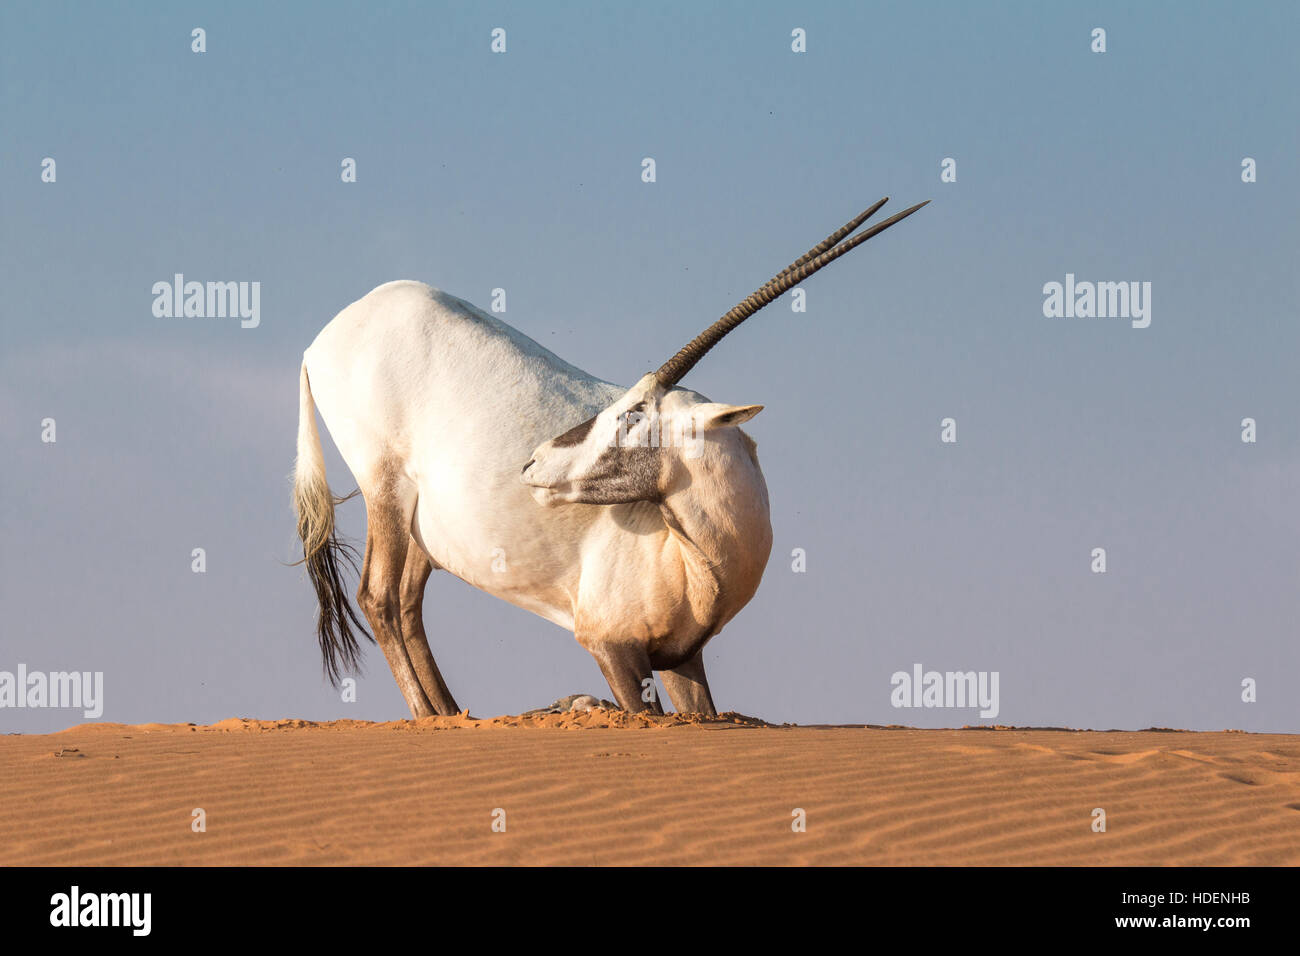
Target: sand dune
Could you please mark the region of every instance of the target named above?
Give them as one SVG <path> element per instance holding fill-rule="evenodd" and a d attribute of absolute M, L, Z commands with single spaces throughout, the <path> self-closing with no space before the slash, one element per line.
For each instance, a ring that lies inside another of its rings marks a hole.
<path fill-rule="evenodd" d="M 480 720 L 467 716 L 386 723 L 227 720 L 210 726 L 94 724 L 49 735 L 0 737 L 0 864 L 1123 864 L 1300 864 L 1300 736 L 1223 733 L 774 726 L 732 714 L 716 720 L 641 716 L 597 710 L 581 714 L 543 714 Z M 205 810 L 207 832 L 191 832 L 193 809 Z M 1092 811 L 1106 810 L 1107 832 L 1092 831 Z M 807 832 L 792 832 L 794 809 L 806 811 Z M 506 832 L 492 832 L 493 812 L 504 809 Z"/>

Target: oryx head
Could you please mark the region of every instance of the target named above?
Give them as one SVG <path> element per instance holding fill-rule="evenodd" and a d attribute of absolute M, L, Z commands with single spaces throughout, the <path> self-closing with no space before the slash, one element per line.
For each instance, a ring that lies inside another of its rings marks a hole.
<path fill-rule="evenodd" d="M 926 205 L 923 201 L 847 240 L 843 241 L 887 202 L 883 198 L 805 254 L 711 325 L 656 371 L 644 376 L 616 402 L 588 420 L 537 447 L 522 471 L 521 480 L 533 488 L 534 497 L 541 503 L 611 504 L 662 498 L 685 463 L 702 456 L 710 443 L 732 445 L 740 441 L 735 428 L 760 412 L 762 405 L 735 406 L 709 402 L 698 394 L 675 386 L 715 344 L 744 320 L 840 256 Z"/>

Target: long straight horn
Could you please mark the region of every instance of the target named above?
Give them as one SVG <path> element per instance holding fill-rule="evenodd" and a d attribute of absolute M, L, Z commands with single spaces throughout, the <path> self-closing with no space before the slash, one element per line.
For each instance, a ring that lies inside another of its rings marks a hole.
<path fill-rule="evenodd" d="M 911 207 L 875 225 L 846 242 L 841 242 L 887 202 L 887 198 L 879 201 L 783 270 L 724 315 L 684 347 L 655 373 L 658 381 L 666 387 L 671 387 L 681 380 L 710 349 L 747 318 L 837 258 L 923 207 L 929 200 Z"/>

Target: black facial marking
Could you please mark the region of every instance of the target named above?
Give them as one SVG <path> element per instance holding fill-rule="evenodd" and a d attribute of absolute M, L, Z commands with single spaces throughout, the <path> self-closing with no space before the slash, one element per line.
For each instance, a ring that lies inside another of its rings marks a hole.
<path fill-rule="evenodd" d="M 624 503 L 639 500 L 656 500 L 658 493 L 658 484 L 662 463 L 660 449 L 636 447 L 621 448 L 615 447 L 604 450 L 596 461 L 591 478 L 597 479 L 597 487 L 589 491 L 583 498 L 587 503 L 598 504 Z"/>
<path fill-rule="evenodd" d="M 584 441 L 596 422 L 596 416 L 568 430 L 552 440 L 551 444 L 555 447 L 569 447 L 579 445 Z"/>

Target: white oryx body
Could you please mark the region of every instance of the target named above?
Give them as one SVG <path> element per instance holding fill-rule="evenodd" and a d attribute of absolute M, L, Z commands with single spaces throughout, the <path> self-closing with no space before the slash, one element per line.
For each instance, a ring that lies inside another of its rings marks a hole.
<path fill-rule="evenodd" d="M 688 559 L 653 502 L 540 506 L 520 478 L 520 469 L 540 444 L 611 406 L 629 391 L 578 370 L 507 324 L 461 300 L 418 282 L 398 281 L 384 284 L 340 312 L 305 353 L 304 362 L 315 404 L 363 493 L 395 480 L 413 506 L 412 535 L 436 565 L 481 590 L 536 613 L 572 632 L 580 619 L 580 640 L 611 626 L 649 642 L 668 636 L 695 637 L 684 613 Z M 752 445 L 737 429 L 713 436 L 705 455 L 724 457 L 737 494 L 725 503 L 745 524 L 745 553 L 715 556 L 735 600 L 720 610 L 723 624 L 752 597 L 770 548 L 767 493 Z M 703 403 L 702 395 L 684 391 L 683 404 Z"/>
<path fill-rule="evenodd" d="M 319 412 L 367 502 L 367 541 L 358 600 L 414 717 L 459 710 L 431 655 L 424 629 L 422 599 L 428 576 L 435 567 L 568 629 L 595 658 L 622 708 L 659 710 L 650 673 L 656 670 L 677 709 L 715 714 L 702 662 L 701 648 L 753 598 L 772 543 L 768 498 L 754 443 L 738 428 L 762 407 L 719 405 L 675 384 L 712 346 L 748 316 L 832 260 L 920 207 L 914 207 L 838 245 L 884 203 L 884 199 L 793 264 L 704 332 L 663 366 L 624 389 L 575 368 L 500 320 L 453 296 L 410 280 L 386 283 L 343 310 L 304 352 L 294 496 L 305 560 L 320 603 L 318 634 L 329 676 L 358 662 L 353 626 L 362 630 L 342 588 L 339 559 L 350 552 L 334 535 L 334 499 L 328 487 L 314 413 Z"/>

